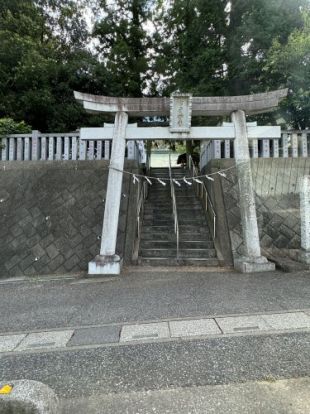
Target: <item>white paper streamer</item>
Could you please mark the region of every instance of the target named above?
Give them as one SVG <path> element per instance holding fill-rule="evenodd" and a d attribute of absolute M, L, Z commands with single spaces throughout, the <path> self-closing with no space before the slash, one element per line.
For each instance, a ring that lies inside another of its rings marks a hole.
<path fill-rule="evenodd" d="M 179 186 L 180 187 L 181 187 L 181 183 L 175 179 L 173 179 L 173 182 Z"/>
<path fill-rule="evenodd" d="M 162 179 L 157 178 L 158 182 L 159 182 L 164 186 L 166 186 L 166 183 L 161 180 Z"/>
<path fill-rule="evenodd" d="M 185 177 L 184 176 L 183 180 L 186 184 L 191 186 L 192 184 L 192 183 L 185 179 L 187 178 Z"/>
<path fill-rule="evenodd" d="M 210 177 L 211 176 L 206 175 L 206 178 L 211 181 L 214 181 L 214 178 Z"/>

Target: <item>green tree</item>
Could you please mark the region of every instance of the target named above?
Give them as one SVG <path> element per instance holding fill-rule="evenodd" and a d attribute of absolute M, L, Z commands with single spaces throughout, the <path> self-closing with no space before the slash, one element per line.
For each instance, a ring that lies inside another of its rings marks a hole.
<path fill-rule="evenodd" d="M 167 6 L 166 2 L 158 2 L 155 22 L 156 30 L 153 37 L 154 47 L 156 54 L 154 69 L 160 81 L 161 88 L 160 93 L 168 94 L 177 89 L 199 95 L 223 94 L 225 87 L 224 77 L 225 67 L 225 59 L 223 47 L 225 24 L 225 10 L 226 0 L 175 0 Z M 154 90 L 159 82 L 156 78 L 156 85 L 152 85 Z"/>
<path fill-rule="evenodd" d="M 148 54 L 150 43 L 150 39 L 145 26 L 148 20 L 150 3 L 148 0 L 116 0 L 112 3 L 108 1 L 102 0 L 99 3 L 101 12 L 104 17 L 95 25 L 94 36 L 98 42 L 97 47 L 101 64 L 108 78 L 109 88 L 111 94 L 118 96 L 141 96 L 144 90 L 147 85 L 146 81 L 148 76 Z"/>
<path fill-rule="evenodd" d="M 310 127 L 310 72 L 309 68 L 310 62 L 310 8 L 303 13 L 303 27 L 295 30 L 290 34 L 287 41 L 283 46 L 278 39 L 275 39 L 267 55 L 267 60 L 263 70 L 265 81 L 271 84 L 276 83 L 279 85 L 289 87 L 291 92 L 287 101 L 282 108 L 282 113 L 288 124 L 297 129 L 304 129 Z"/>
<path fill-rule="evenodd" d="M 75 129 L 89 120 L 82 109 L 75 101 L 73 95 L 73 89 L 93 91 L 98 91 L 98 84 L 94 74 L 97 70 L 98 63 L 96 59 L 86 47 L 87 32 L 82 13 L 82 1 L 52 0 L 4 0 L 0 6 L 0 116 L 7 116 L 17 119 L 23 119 L 37 129 L 44 131 L 59 131 Z"/>
<path fill-rule="evenodd" d="M 191 92 L 196 95 L 239 95 L 266 91 L 288 85 L 295 92 L 284 104 L 283 108 L 290 113 L 293 124 L 304 125 L 307 118 L 307 112 L 301 108 L 307 108 L 308 66 L 303 64 L 292 77 L 284 67 L 280 74 L 276 69 L 276 64 L 299 66 L 306 52 L 307 46 L 303 40 L 303 51 L 297 56 L 289 50 L 292 33 L 298 34 L 304 28 L 303 12 L 309 5 L 309 0 L 227 0 L 223 1 L 203 0 L 174 0 L 168 3 L 158 0 L 155 21 L 156 30 L 153 36 L 156 56 L 154 68 L 154 82 L 151 89 L 152 93 L 168 94 L 177 89 Z M 274 114 L 257 117 L 265 122 L 274 121 Z M 271 62 L 276 62 L 275 55 L 277 55 L 277 63 L 272 67 Z M 291 53 L 290 59 L 285 57 Z"/>
<path fill-rule="evenodd" d="M 261 73 L 266 61 L 268 51 L 272 44 L 275 37 L 280 44 L 285 44 L 291 32 L 297 28 L 302 27 L 302 16 L 301 9 L 309 4 L 309 0 L 253 0 L 249 1 L 245 0 L 231 0 L 227 7 L 227 18 L 228 23 L 225 38 L 225 46 L 227 53 L 227 71 L 228 89 L 231 94 L 241 94 L 253 92 L 262 92 L 266 90 L 266 83 L 262 81 Z M 272 87 L 276 88 L 279 86 L 276 81 Z"/>

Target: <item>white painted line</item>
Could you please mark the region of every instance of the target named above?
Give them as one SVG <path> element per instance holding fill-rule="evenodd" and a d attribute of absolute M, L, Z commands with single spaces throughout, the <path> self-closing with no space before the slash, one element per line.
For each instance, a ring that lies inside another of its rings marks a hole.
<path fill-rule="evenodd" d="M 54 348 L 65 347 L 67 343 L 70 339 L 74 332 L 73 330 L 67 330 L 63 331 L 45 332 L 36 333 L 32 333 L 28 335 L 24 338 L 20 344 L 16 349 L 16 351 L 22 351 L 32 349 L 45 349 Z"/>
<path fill-rule="evenodd" d="M 18 344 L 25 338 L 26 334 L 22 334 L 20 335 L 14 335 L 0 336 L 0 352 L 8 352 L 13 351 Z"/>
<path fill-rule="evenodd" d="M 120 342 L 137 341 L 141 341 L 159 339 L 168 338 L 170 337 L 168 323 L 166 322 L 160 322 L 162 323 L 157 323 L 129 325 L 123 326 L 121 332 L 120 338 Z"/>
<path fill-rule="evenodd" d="M 294 329 L 310 328 L 310 316 L 302 312 L 291 312 L 293 313 L 278 314 L 264 315 L 260 315 L 272 328 L 277 330 Z"/>
<path fill-rule="evenodd" d="M 222 333 L 219 328 L 213 319 L 201 319 L 199 320 L 195 320 L 173 321 L 169 322 L 170 329 L 171 333 L 171 337 L 182 337 L 195 336 L 214 335 L 218 335 Z"/>
<path fill-rule="evenodd" d="M 264 319 L 260 316 L 245 316 L 221 318 L 215 318 L 219 326 L 222 330 L 224 334 L 231 333 L 239 333 L 254 332 L 258 332 L 264 330 L 272 330 L 271 326 L 267 324 Z"/>

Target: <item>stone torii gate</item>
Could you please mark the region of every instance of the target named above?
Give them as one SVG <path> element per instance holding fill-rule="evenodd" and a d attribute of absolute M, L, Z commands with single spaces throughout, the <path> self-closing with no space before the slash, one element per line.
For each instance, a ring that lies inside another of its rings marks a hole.
<path fill-rule="evenodd" d="M 170 98 L 165 97 L 147 98 L 121 98 L 91 95 L 78 92 L 74 92 L 75 98 L 82 104 L 86 111 L 94 113 L 102 112 L 115 114 L 114 128 L 82 128 L 80 132 L 81 139 L 112 139 L 112 148 L 106 198 L 100 252 L 89 264 L 88 274 L 119 274 L 121 270 L 122 260 L 116 253 L 116 245 L 123 173 L 126 140 L 184 140 L 233 139 L 236 165 L 240 195 L 240 206 L 244 244 L 244 256 L 234 263 L 235 268 L 243 272 L 268 271 L 274 269 L 274 264 L 270 263 L 261 254 L 252 179 L 248 140 L 252 138 L 280 138 L 281 134 L 280 127 L 266 127 L 248 126 L 246 122 L 246 115 L 251 115 L 268 112 L 277 108 L 280 102 L 287 94 L 287 89 L 252 95 L 225 97 L 193 97 L 189 94 L 174 93 Z M 139 127 L 128 124 L 129 116 L 141 117 L 152 116 L 169 116 L 170 122 L 170 127 Z M 227 116 L 231 116 L 232 124 L 220 127 L 191 127 L 191 117 L 196 116 Z"/>

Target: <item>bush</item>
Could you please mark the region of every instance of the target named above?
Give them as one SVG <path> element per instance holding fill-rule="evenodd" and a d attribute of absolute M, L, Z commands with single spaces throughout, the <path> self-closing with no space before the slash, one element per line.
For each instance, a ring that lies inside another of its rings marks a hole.
<path fill-rule="evenodd" d="M 31 127 L 24 122 L 25 121 L 17 122 L 15 121 L 11 118 L 0 118 L 0 148 L 4 147 L 3 146 L 1 142 L 3 137 L 4 138 L 10 134 L 20 134 L 27 133 L 31 132 Z"/>

